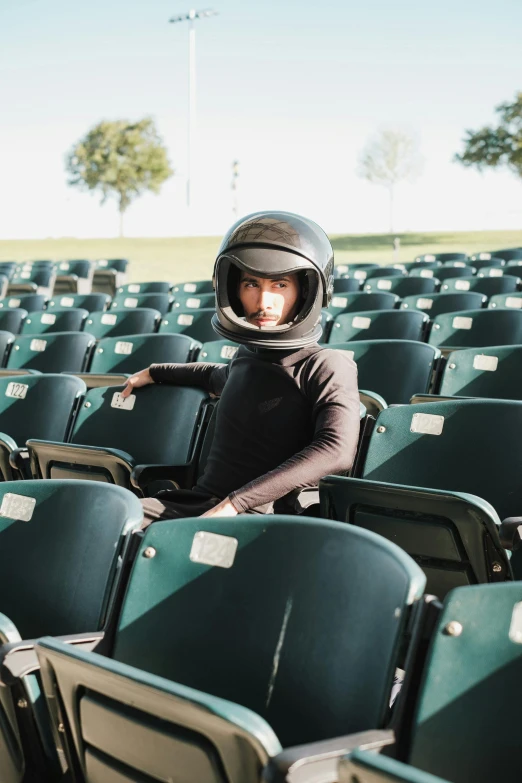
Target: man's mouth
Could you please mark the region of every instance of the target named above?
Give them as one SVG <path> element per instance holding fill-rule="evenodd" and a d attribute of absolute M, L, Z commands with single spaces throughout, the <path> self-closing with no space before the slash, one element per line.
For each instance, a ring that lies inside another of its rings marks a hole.
<path fill-rule="evenodd" d="M 251 320 L 254 324 L 260 327 L 272 325 L 275 325 L 279 319 L 278 316 L 257 315 L 259 316 L 252 316 Z"/>

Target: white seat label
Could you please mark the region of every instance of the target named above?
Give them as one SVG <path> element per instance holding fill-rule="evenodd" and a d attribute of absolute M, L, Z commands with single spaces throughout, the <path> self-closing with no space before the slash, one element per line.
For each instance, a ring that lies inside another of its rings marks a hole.
<path fill-rule="evenodd" d="M 0 516 L 22 521 L 30 521 L 33 515 L 36 504 L 36 499 L 31 497 L 8 492 L 4 496 L 0 508 Z"/>
<path fill-rule="evenodd" d="M 20 305 L 21 301 L 20 299 L 12 298 L 8 300 L 8 306 L 11 308 L 18 308 Z"/>
<path fill-rule="evenodd" d="M 23 279 L 30 279 L 31 275 L 32 274 L 28 271 L 25 271 L 20 274 L 20 278 Z"/>
<path fill-rule="evenodd" d="M 103 314 L 101 317 L 101 323 L 104 325 L 113 325 L 117 323 L 117 315 L 115 314 L 110 314 L 106 313 L 108 314 Z"/>
<path fill-rule="evenodd" d="M 332 306 L 335 307 L 339 307 L 343 308 L 347 306 L 348 301 L 346 297 L 333 297 L 332 300 Z"/>
<path fill-rule="evenodd" d="M 237 346 L 226 345 L 222 347 L 220 354 L 221 358 L 230 359 L 234 357 L 238 350 Z"/>
<path fill-rule="evenodd" d="M 193 323 L 194 317 L 193 315 L 185 314 L 180 314 L 177 319 L 177 323 L 180 325 L 190 325 Z"/>
<path fill-rule="evenodd" d="M 478 257 L 479 260 L 490 260 L 492 256 L 491 255 L 490 253 L 480 253 Z"/>
<path fill-rule="evenodd" d="M 473 318 L 468 317 L 457 316 L 453 318 L 452 325 L 453 328 L 458 329 L 471 330 L 473 322 Z"/>
<path fill-rule="evenodd" d="M 516 308 L 521 309 L 522 307 L 522 297 L 507 297 L 505 301 L 505 307 L 512 308 Z"/>
<path fill-rule="evenodd" d="M 402 264 L 393 264 L 393 268 L 403 270 L 401 271 L 406 271 L 406 269 L 404 265 Z"/>
<path fill-rule="evenodd" d="M 190 298 L 186 300 L 185 304 L 187 308 L 199 308 L 201 303 L 201 300 L 197 298 Z"/>
<path fill-rule="evenodd" d="M 125 308 L 133 308 L 137 307 L 138 303 L 138 299 L 134 298 L 125 298 L 123 304 Z"/>
<path fill-rule="evenodd" d="M 22 268 L 23 271 L 29 271 L 32 269 L 32 265 L 28 263 L 27 263 L 23 265 Z"/>
<path fill-rule="evenodd" d="M 108 260 L 99 260 L 98 263 L 98 267 L 107 267 L 108 265 Z"/>
<path fill-rule="evenodd" d="M 503 276 L 504 273 L 502 269 L 498 268 L 491 268 L 489 271 L 489 276 L 492 277 L 499 277 Z"/>
<path fill-rule="evenodd" d="M 423 259 L 423 260 L 428 262 L 435 261 L 436 259 L 434 255 L 426 254 Z"/>
<path fill-rule="evenodd" d="M 358 270 L 354 272 L 353 277 L 356 279 L 361 280 L 365 280 L 367 276 L 367 272 L 363 270 Z"/>
<path fill-rule="evenodd" d="M 133 342 L 118 341 L 115 345 L 114 352 L 117 354 L 121 354 L 128 355 L 132 353 L 133 347 Z"/>
<path fill-rule="evenodd" d="M 412 418 L 410 429 L 411 432 L 422 434 L 439 435 L 443 432 L 444 417 L 439 415 L 420 413 L 415 413 Z"/>
<path fill-rule="evenodd" d="M 347 274 L 348 272 L 348 266 L 346 265 L 340 265 L 336 267 L 339 274 Z"/>
<path fill-rule="evenodd" d="M 49 325 L 53 325 L 56 321 L 56 315 L 52 313 L 44 313 L 41 317 L 41 323 L 44 324 Z"/>
<path fill-rule="evenodd" d="M 59 268 L 63 271 L 68 271 L 69 269 L 69 263 L 65 262 L 61 262 Z"/>
<path fill-rule="evenodd" d="M 73 307 L 74 305 L 74 299 L 70 297 L 62 297 L 60 300 L 60 306 L 65 307 Z"/>
<path fill-rule="evenodd" d="M 455 283 L 455 289 L 458 290 L 464 291 L 468 291 L 470 287 L 470 282 L 466 280 L 461 280 L 457 279 Z"/>
<path fill-rule="evenodd" d="M 192 283 L 185 283 L 183 287 L 183 291 L 187 293 L 195 293 L 197 289 L 197 288 L 196 284 Z"/>
<path fill-rule="evenodd" d="M 356 328 L 365 329 L 370 328 L 371 322 L 371 318 L 359 316 L 355 316 L 352 320 L 352 326 Z"/>
<path fill-rule="evenodd" d="M 473 364 L 473 368 L 478 370 L 491 371 L 496 371 L 498 366 L 498 356 L 483 355 L 479 354 L 474 357 Z"/>
<path fill-rule="evenodd" d="M 46 340 L 38 339 L 32 339 L 30 345 L 30 350 L 36 352 L 41 352 L 45 351 L 47 345 L 47 341 Z"/>
<path fill-rule="evenodd" d="M 377 288 L 381 290 L 390 290 L 392 286 L 392 281 L 387 279 L 382 279 L 377 281 Z"/>
<path fill-rule="evenodd" d="M 456 261 L 451 264 L 450 267 L 457 268 L 461 268 L 466 266 L 466 264 L 467 263 L 463 262 Z"/>
<path fill-rule="evenodd" d="M 422 269 L 420 272 L 420 276 L 426 278 L 431 278 L 435 275 L 432 269 Z"/>
<path fill-rule="evenodd" d="M 420 309 L 431 309 L 433 304 L 433 300 L 432 299 L 424 298 L 419 298 L 416 302 L 416 306 Z"/>
<path fill-rule="evenodd" d="M 135 405 L 136 395 L 132 394 L 127 397 L 128 398 L 123 398 L 121 392 L 114 392 L 111 403 L 111 407 L 123 410 L 132 411 Z"/>
<path fill-rule="evenodd" d="M 229 568 L 233 565 L 239 541 L 235 538 L 209 532 L 199 531 L 194 537 L 190 553 L 190 560 L 196 563 L 200 563 L 225 568 Z"/>
<path fill-rule="evenodd" d="M 139 294 L 141 288 L 140 284 L 130 284 L 127 289 L 129 293 L 138 294 Z"/>
<path fill-rule="evenodd" d="M 28 385 L 16 382 L 10 382 L 7 387 L 5 392 L 5 396 L 18 399 L 25 399 L 29 387 Z"/>

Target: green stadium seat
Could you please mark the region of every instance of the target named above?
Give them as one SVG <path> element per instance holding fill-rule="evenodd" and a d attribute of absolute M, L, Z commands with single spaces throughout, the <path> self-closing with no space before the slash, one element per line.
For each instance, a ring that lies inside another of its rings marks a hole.
<path fill-rule="evenodd" d="M 213 363 L 229 363 L 234 357 L 240 346 L 228 340 L 216 340 L 214 341 L 206 342 L 200 348 L 197 359 L 199 361 Z"/>
<path fill-rule="evenodd" d="M 22 309 L 28 312 L 42 311 L 46 305 L 47 297 L 42 294 L 22 294 L 15 296 L 9 296 L 1 300 L 0 301 L 0 310 L 5 309 Z"/>
<path fill-rule="evenodd" d="M 522 282 L 520 278 L 507 274 L 501 277 L 466 277 L 459 279 L 453 279 L 445 281 L 441 287 L 441 292 L 451 292 L 474 291 L 481 293 L 489 297 L 498 294 L 514 292 L 518 290 Z"/>
<path fill-rule="evenodd" d="M 53 440 L 67 440 L 80 397 L 86 392 L 85 384 L 79 379 L 72 376 L 57 374 L 35 374 L 25 376 L 18 380 L 7 377 L 0 377 L 0 480 L 4 481 L 20 478 L 20 473 L 25 474 L 21 461 L 16 454 L 17 449 L 24 447 L 27 440 L 31 437 Z M 16 468 L 10 462 L 10 457 L 16 461 Z"/>
<path fill-rule="evenodd" d="M 0 635 L 3 679 L 0 706 L 0 778 L 3 783 L 14 783 L 63 780 L 63 774 L 38 680 L 23 663 L 16 676 L 7 668 L 19 652 L 23 657 L 28 646 L 19 639 L 31 639 L 47 634 L 59 635 L 84 633 L 84 642 L 89 646 L 98 641 L 107 619 L 107 611 L 119 589 L 130 549 L 130 534 L 142 521 L 142 509 L 136 497 L 120 488 L 79 481 L 25 481 L 0 484 L 0 533 L 2 544 L 0 555 L 0 584 L 3 612 L 0 616 Z"/>
<path fill-rule="evenodd" d="M 458 278 L 462 278 L 471 279 L 474 275 L 475 271 L 473 267 L 466 265 L 461 266 L 442 266 L 436 270 L 436 276 L 443 284 L 448 280 L 452 280 Z M 456 289 L 459 290 L 469 290 L 467 289 Z"/>
<path fill-rule="evenodd" d="M 10 279 L 7 291 L 7 296 L 14 296 L 26 293 L 44 294 L 47 298 L 51 293 L 55 282 L 56 274 L 54 267 L 50 268 L 45 268 L 33 267 L 32 271 L 22 271 L 18 274 L 16 274 Z"/>
<path fill-rule="evenodd" d="M 26 310 L 19 308 L 11 309 L 0 310 L 0 330 L 10 332 L 15 335 L 20 333 L 23 324 L 28 314 Z"/>
<path fill-rule="evenodd" d="M 409 276 L 404 278 L 387 278 L 373 279 L 365 284 L 364 290 L 368 292 L 388 291 L 393 294 L 401 298 L 412 295 L 430 294 L 436 291 L 439 285 L 438 279 L 434 277 L 413 277 Z"/>
<path fill-rule="evenodd" d="M 498 265 L 491 266 L 487 265 L 477 269 L 477 277 L 503 277 L 506 272 L 502 265 L 500 259 Z"/>
<path fill-rule="evenodd" d="M 89 390 L 78 412 L 70 440 L 67 444 L 42 440 L 30 439 L 27 443 L 31 460 L 31 469 L 35 478 L 79 478 L 114 483 L 130 489 L 134 467 L 146 465 L 181 466 L 189 463 L 203 436 L 202 423 L 209 403 L 207 394 L 200 389 L 165 385 L 151 385 L 137 391 L 124 401 L 121 397 L 123 387 L 93 388 Z"/>
<path fill-rule="evenodd" d="M 453 587 L 482 582 L 505 581 L 513 578 L 508 558 L 499 538 L 499 520 L 518 515 L 522 506 L 522 485 L 519 480 L 519 429 L 522 424 L 522 401 L 474 399 L 457 399 L 387 408 L 380 413 L 370 438 L 364 464 L 358 467 L 356 478 L 328 477 L 320 482 L 321 515 L 359 525 L 385 536 L 404 548 L 421 566 L 427 575 L 429 592 L 442 598 Z"/>
<path fill-rule="evenodd" d="M 408 273 L 416 269 L 436 269 L 441 266 L 441 262 L 437 261 L 415 261 L 411 262 L 405 262 L 392 265 L 395 267 L 404 269 Z"/>
<path fill-rule="evenodd" d="M 430 265 L 421 263 L 417 263 L 408 271 L 408 277 L 414 278 L 419 277 L 428 279 L 433 278 L 439 279 L 437 273 L 440 266 L 434 267 Z"/>
<path fill-rule="evenodd" d="M 364 270 L 357 273 L 360 277 L 350 277 L 346 276 L 334 279 L 333 294 L 341 294 L 358 292 L 361 290 L 361 286 L 366 276 L 366 271 Z"/>
<path fill-rule="evenodd" d="M 421 340 L 429 318 L 421 311 L 393 310 L 379 310 L 356 313 L 348 313 L 339 315 L 335 319 L 330 333 L 329 344 L 355 340 L 388 339 Z"/>
<path fill-rule="evenodd" d="M 231 519 L 185 519 L 156 523 L 148 528 L 136 557 L 111 647 L 102 654 L 83 651 L 47 637 L 37 644 L 43 685 L 55 728 L 65 721 L 61 734 L 73 763 L 85 781 L 133 780 L 182 780 L 186 783 L 259 783 L 263 768 L 284 748 L 385 725 L 391 685 L 407 620 L 422 595 L 425 579 L 416 565 L 388 541 L 351 527 L 313 519 L 256 515 Z"/>
<path fill-rule="evenodd" d="M 489 298 L 488 307 L 491 308 L 499 308 L 522 309 L 522 292 L 515 292 L 510 294 L 497 294 Z"/>
<path fill-rule="evenodd" d="M 99 311 L 90 314 L 84 328 L 98 340 L 107 337 L 116 337 L 131 334 L 150 334 L 156 332 L 161 316 L 159 311 L 149 308 L 136 308 L 132 310 L 112 310 L 108 312 Z"/>
<path fill-rule="evenodd" d="M 522 756 L 519 739 L 520 725 L 517 700 L 514 694 L 521 670 L 522 660 L 520 608 L 522 604 L 522 589 L 519 582 L 499 585 L 480 585 L 454 590 L 446 600 L 438 624 L 432 637 L 411 727 L 402 753 L 408 764 L 359 751 L 341 762 L 338 779 L 344 783 L 377 783 L 381 781 L 411 781 L 415 783 L 430 783 L 443 779 L 457 783 L 490 783 L 494 781 L 519 783 Z M 373 769 L 389 773 L 390 777 L 372 777 Z"/>
<path fill-rule="evenodd" d="M 412 296 L 404 297 L 400 305 L 400 309 L 418 309 L 428 314 L 432 319 L 441 314 L 463 310 L 478 309 L 483 307 L 487 301 L 487 297 L 483 294 L 476 292 L 460 292 L 456 293 L 439 293 L 420 296 Z"/>
<path fill-rule="evenodd" d="M 49 373 L 60 372 L 81 372 L 85 370 L 95 341 L 91 334 L 80 332 L 56 332 L 37 337 L 30 335 L 17 336 L 6 364 L 6 370 L 0 371 L 0 375 L 9 374 L 11 370 L 37 371 Z"/>
<path fill-rule="evenodd" d="M 445 253 L 426 254 L 415 257 L 415 262 L 424 261 L 437 261 L 442 263 L 453 262 L 465 262 L 468 258 L 467 253 L 457 252 L 449 252 Z"/>
<path fill-rule="evenodd" d="M 170 295 L 162 293 L 143 294 L 129 295 L 123 294 L 115 296 L 112 301 L 111 309 L 124 309 L 149 308 L 157 310 L 164 316 L 168 311 L 170 304 Z"/>
<path fill-rule="evenodd" d="M 401 278 L 406 276 L 405 270 L 391 266 L 384 266 L 377 268 L 368 270 L 365 280 L 382 278 L 395 277 Z"/>
<path fill-rule="evenodd" d="M 366 271 L 377 268 L 381 266 L 379 263 L 365 262 L 359 263 L 353 263 L 339 264 L 335 265 L 334 270 L 334 277 L 339 278 L 345 275 L 353 275 L 354 272 L 359 271 Z"/>
<path fill-rule="evenodd" d="M 369 310 L 394 309 L 399 301 L 399 297 L 390 293 L 371 293 L 360 292 L 350 294 L 333 296 L 328 311 L 334 317 L 345 312 L 360 312 Z"/>
<path fill-rule="evenodd" d="M 96 262 L 96 271 L 102 271 L 113 270 L 120 274 L 126 274 L 129 262 L 128 259 L 116 258 L 110 259 L 101 259 Z"/>
<path fill-rule="evenodd" d="M 456 351 L 449 354 L 439 388 L 438 394 L 442 396 L 453 396 L 476 397 L 522 400 L 522 386 L 519 381 L 522 376 L 522 345 L 503 345 L 487 348 L 474 348 Z"/>
<path fill-rule="evenodd" d="M 463 347 L 481 347 L 522 344 L 522 312 L 508 309 L 483 309 L 479 310 L 469 310 L 442 314 L 435 317 L 429 339 L 430 344 L 440 346 Z"/>
<path fill-rule="evenodd" d="M 53 311 L 56 309 L 75 308 L 81 308 L 86 310 L 90 313 L 106 310 L 110 304 L 111 298 L 109 295 L 101 293 L 90 293 L 88 294 L 72 294 L 60 296 L 53 296 L 49 302 L 47 309 Z"/>
<path fill-rule="evenodd" d="M 213 293 L 194 295 L 178 294 L 171 306 L 170 311 L 178 310 L 182 311 L 194 309 L 215 308 L 216 299 L 215 298 L 215 293 Z"/>
<path fill-rule="evenodd" d="M 425 393 L 429 391 L 431 379 L 440 358 L 440 351 L 422 342 L 406 340 L 384 340 L 353 341 L 349 343 L 333 344 L 335 349 L 348 351 L 352 359 L 357 363 L 359 388 L 377 393 L 386 401 L 387 405 L 396 404 L 407 404 L 415 393 Z"/>
<path fill-rule="evenodd" d="M 211 280 L 198 280 L 200 281 L 195 281 L 180 283 L 173 285 L 171 290 L 174 295 L 191 294 L 205 294 L 214 292 L 213 281 Z"/>
<path fill-rule="evenodd" d="M 81 259 L 69 260 L 60 262 L 57 266 L 57 276 L 54 284 L 53 295 L 67 292 L 71 292 L 75 294 L 87 294 L 91 291 L 94 272 L 94 264 L 92 261 Z"/>
<path fill-rule="evenodd" d="M 183 312 L 177 312 L 168 313 L 161 322 L 159 328 L 159 333 L 181 334 L 185 334 L 202 343 L 211 341 L 217 336 L 211 324 L 212 318 L 215 313 L 215 308 L 205 308 L 198 310 L 191 310 Z"/>
<path fill-rule="evenodd" d="M 98 386 L 114 386 L 124 384 L 127 376 L 155 363 L 185 363 L 191 360 L 196 351 L 200 348 L 200 344 L 188 336 L 179 334 L 132 334 L 119 337 L 109 337 L 101 339 L 98 343 L 94 351 L 88 372 L 80 375 L 89 389 Z"/>
<path fill-rule="evenodd" d="M 66 332 L 73 331 L 75 332 L 83 330 L 87 318 L 89 314 L 88 311 L 80 308 L 66 308 L 61 310 L 55 309 L 51 312 L 49 311 L 37 312 L 29 314 L 24 321 L 21 330 L 21 334 L 41 334 L 55 332 Z"/>
<path fill-rule="evenodd" d="M 11 261 L 7 261 L 5 262 L 0 262 L 0 275 L 5 276 L 9 279 L 12 278 L 17 268 L 17 262 Z"/>
<path fill-rule="evenodd" d="M 492 252 L 494 257 L 502 258 L 508 265 L 512 262 L 522 261 L 522 248 L 512 248 L 508 249 L 503 249 Z"/>
<path fill-rule="evenodd" d="M 104 293 L 114 296 L 118 288 L 122 286 L 126 283 L 126 274 L 128 263 L 128 259 L 102 259 L 97 261 L 93 277 L 92 291 Z"/>
<path fill-rule="evenodd" d="M 508 274 L 518 274 L 518 270 L 522 267 L 522 255 L 520 258 L 506 261 L 506 265 L 507 269 L 506 270 Z"/>
<path fill-rule="evenodd" d="M 503 258 L 497 257 L 491 252 L 482 252 L 470 256 L 470 260 L 474 266 L 477 270 L 489 266 L 505 266 L 505 261 Z"/>
<path fill-rule="evenodd" d="M 149 281 L 147 282 L 137 282 L 129 283 L 123 286 L 119 287 L 117 292 L 118 294 L 133 295 L 138 294 L 161 293 L 170 294 L 171 283 L 167 281 Z"/>

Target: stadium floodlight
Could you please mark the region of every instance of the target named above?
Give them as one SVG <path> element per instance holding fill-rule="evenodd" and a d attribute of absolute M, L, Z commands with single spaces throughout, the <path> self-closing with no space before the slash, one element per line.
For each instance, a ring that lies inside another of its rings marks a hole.
<path fill-rule="evenodd" d="M 186 13 L 171 18 L 168 23 L 176 23 L 188 21 L 189 25 L 189 59 L 188 70 L 189 74 L 188 87 L 188 133 L 187 142 L 188 146 L 187 155 L 187 206 L 190 206 L 191 200 L 191 176 L 194 145 L 193 133 L 195 124 L 196 98 L 195 94 L 196 86 L 195 43 L 195 30 L 194 21 L 215 15 L 217 15 L 217 11 L 208 7 L 207 9 L 198 10 L 192 9 Z"/>

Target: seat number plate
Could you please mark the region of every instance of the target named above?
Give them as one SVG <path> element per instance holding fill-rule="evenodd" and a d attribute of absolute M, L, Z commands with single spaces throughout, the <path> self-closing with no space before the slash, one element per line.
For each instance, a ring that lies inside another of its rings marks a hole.
<path fill-rule="evenodd" d="M 420 271 L 420 276 L 426 278 L 431 278 L 435 275 L 432 269 L 424 269 Z"/>
<path fill-rule="evenodd" d="M 117 315 L 113 314 L 104 314 L 101 318 L 101 323 L 104 325 L 113 325 L 117 323 Z"/>
<path fill-rule="evenodd" d="M 456 290 L 467 291 L 470 289 L 470 282 L 465 280 L 459 280 L 457 279 L 455 283 L 455 288 Z"/>
<path fill-rule="evenodd" d="M 367 317 L 357 316 L 352 319 L 352 326 L 355 328 L 365 329 L 369 329 L 371 324 L 371 318 Z"/>
<path fill-rule="evenodd" d="M 390 290 L 392 286 L 392 280 L 382 279 L 377 282 L 377 288 L 381 290 Z"/>
<path fill-rule="evenodd" d="M 135 294 L 139 294 L 141 288 L 140 284 L 130 284 L 127 289 L 129 293 Z"/>
<path fill-rule="evenodd" d="M 453 328 L 458 329 L 471 330 L 473 322 L 473 318 L 467 317 L 458 316 L 453 318 L 452 325 Z"/>
<path fill-rule="evenodd" d="M 136 395 L 132 394 L 127 397 L 128 398 L 123 398 L 121 392 L 114 392 L 111 403 L 111 407 L 123 410 L 132 411 L 135 405 Z"/>
<path fill-rule="evenodd" d="M 5 396 L 18 399 L 25 399 L 29 387 L 28 385 L 16 382 L 10 382 L 7 387 L 5 392 Z"/>
<path fill-rule="evenodd" d="M 133 342 L 118 341 L 115 345 L 115 349 L 114 350 L 116 354 L 120 354 L 129 355 L 132 353 L 133 347 Z"/>
<path fill-rule="evenodd" d="M 433 304 L 433 300 L 431 299 L 423 298 L 419 298 L 416 302 L 416 306 L 420 309 L 431 309 Z"/>
<path fill-rule="evenodd" d="M 178 315 L 177 322 L 180 325 L 190 325 L 193 323 L 194 317 L 193 315 L 186 314 Z"/>
<path fill-rule="evenodd" d="M 195 293 L 197 289 L 196 285 L 192 283 L 186 283 L 183 287 L 183 291 L 187 293 Z"/>
<path fill-rule="evenodd" d="M 42 324 L 51 325 L 55 324 L 56 320 L 56 315 L 54 314 L 48 313 L 44 313 L 41 317 L 41 322 Z"/>
<path fill-rule="evenodd" d="M 130 297 L 131 298 L 125 298 L 123 304 L 125 308 L 133 308 L 137 307 L 138 303 L 138 299 Z"/>
<path fill-rule="evenodd" d="M 238 545 L 238 540 L 232 537 L 201 531 L 195 534 L 190 554 L 190 560 L 194 562 L 224 568 L 229 568 L 233 565 Z"/>
<path fill-rule="evenodd" d="M 32 339 L 30 345 L 30 350 L 36 352 L 41 352 L 45 351 L 47 345 L 47 341 L 46 340 L 36 339 Z"/>
<path fill-rule="evenodd" d="M 0 516 L 16 520 L 26 521 L 30 521 L 33 515 L 36 504 L 36 499 L 31 497 L 8 492 L 4 496 L 0 508 Z"/>
<path fill-rule="evenodd" d="M 444 416 L 420 413 L 415 413 L 412 418 L 410 429 L 411 432 L 422 434 L 435 435 L 441 435 L 443 430 L 444 420 Z"/>
<path fill-rule="evenodd" d="M 222 347 L 220 354 L 221 358 L 230 359 L 234 357 L 238 350 L 237 346 L 226 345 Z"/>
<path fill-rule="evenodd" d="M 505 301 L 505 306 L 508 308 L 514 308 L 521 309 L 522 307 L 522 296 L 521 298 L 515 297 L 507 297 Z"/>
<path fill-rule="evenodd" d="M 60 301 L 60 306 L 65 307 L 73 307 L 74 305 L 74 299 L 70 297 L 62 297 Z"/>
<path fill-rule="evenodd" d="M 473 362 L 473 368 L 478 370 L 491 371 L 496 371 L 498 366 L 498 356 L 483 355 L 479 354 L 474 357 Z"/>
<path fill-rule="evenodd" d="M 16 298 L 10 298 L 8 302 L 8 306 L 11 308 L 17 308 L 20 306 L 21 300 Z"/>
<path fill-rule="evenodd" d="M 333 297 L 332 299 L 332 303 L 331 303 L 333 307 L 339 307 L 343 308 L 347 306 L 349 300 L 345 297 Z"/>
<path fill-rule="evenodd" d="M 200 307 L 201 301 L 200 299 L 196 298 L 190 298 L 186 300 L 186 307 L 196 309 Z"/>

